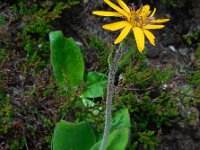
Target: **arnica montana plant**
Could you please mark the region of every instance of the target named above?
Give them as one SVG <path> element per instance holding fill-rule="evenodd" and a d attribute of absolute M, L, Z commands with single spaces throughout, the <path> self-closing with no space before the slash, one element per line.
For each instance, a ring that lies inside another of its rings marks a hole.
<path fill-rule="evenodd" d="M 108 16 L 119 17 L 125 20 L 121 21 L 120 21 L 109 24 L 104 25 L 103 28 L 111 31 L 115 31 L 121 29 L 122 29 L 121 33 L 120 34 L 114 42 L 116 44 L 120 43 L 128 34 L 132 28 L 134 34 L 137 46 L 139 51 L 141 52 L 144 50 L 145 40 L 145 36 L 147 37 L 151 44 L 155 46 L 155 36 L 148 30 L 153 29 L 160 29 L 164 27 L 164 25 L 159 25 L 156 23 L 163 23 L 169 21 L 169 19 L 155 19 L 154 15 L 156 11 L 156 7 L 151 14 L 150 7 L 149 5 L 140 6 L 142 7 L 137 10 L 136 11 L 136 7 L 133 5 L 129 7 L 121 0 L 117 0 L 120 7 L 119 7 L 113 3 L 109 0 L 104 0 L 105 4 L 106 3 L 116 11 L 93 11 L 93 14 L 101 16 Z"/>

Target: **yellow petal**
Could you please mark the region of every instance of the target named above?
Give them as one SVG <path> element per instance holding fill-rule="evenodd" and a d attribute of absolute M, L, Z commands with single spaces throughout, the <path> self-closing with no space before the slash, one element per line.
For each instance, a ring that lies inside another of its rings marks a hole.
<path fill-rule="evenodd" d="M 143 6 L 139 9 L 136 11 L 136 13 L 145 14 L 147 13 L 148 15 L 150 8 L 150 6 L 149 5 L 145 5 Z"/>
<path fill-rule="evenodd" d="M 130 9 L 128 7 L 122 0 L 118 0 L 119 5 L 128 13 L 130 13 Z"/>
<path fill-rule="evenodd" d="M 143 30 L 144 33 L 150 42 L 151 44 L 155 46 L 155 37 L 151 32 L 147 30 Z"/>
<path fill-rule="evenodd" d="M 129 16 L 124 10 L 120 8 L 116 5 L 113 3 L 109 1 L 111 0 L 104 0 L 105 4 L 106 3 L 115 10 L 117 11 L 128 18 L 129 18 Z"/>
<path fill-rule="evenodd" d="M 155 19 L 157 20 L 152 20 L 151 23 L 164 23 L 169 21 L 171 19 Z"/>
<path fill-rule="evenodd" d="M 142 18 L 142 20 L 144 23 L 146 19 L 150 12 L 150 6 L 148 5 L 144 5 L 141 9 L 139 14 Z"/>
<path fill-rule="evenodd" d="M 121 42 L 128 34 L 132 27 L 132 25 L 130 24 L 128 25 L 124 28 L 120 34 L 114 42 L 114 44 L 117 44 Z"/>
<path fill-rule="evenodd" d="M 144 45 L 145 39 L 144 38 L 144 34 L 142 30 L 142 29 L 139 28 L 139 27 L 135 27 L 134 26 L 133 31 L 135 38 L 138 49 L 141 53 L 142 53 L 142 52 L 144 49 Z"/>
<path fill-rule="evenodd" d="M 149 17 L 153 17 L 156 11 L 156 9 L 155 7 L 153 11 Z"/>
<path fill-rule="evenodd" d="M 142 13 L 148 13 L 150 9 L 150 6 L 148 5 L 144 5 L 142 8 Z"/>
<path fill-rule="evenodd" d="M 122 16 L 122 14 L 118 12 L 104 11 L 94 11 L 91 13 L 96 15 L 103 16 Z"/>
<path fill-rule="evenodd" d="M 160 29 L 164 27 L 164 25 L 148 25 L 144 26 L 144 29 Z"/>
<path fill-rule="evenodd" d="M 121 21 L 117 22 L 109 24 L 104 25 L 103 28 L 111 31 L 115 31 L 121 29 L 126 26 L 129 26 L 131 24 L 127 21 Z"/>

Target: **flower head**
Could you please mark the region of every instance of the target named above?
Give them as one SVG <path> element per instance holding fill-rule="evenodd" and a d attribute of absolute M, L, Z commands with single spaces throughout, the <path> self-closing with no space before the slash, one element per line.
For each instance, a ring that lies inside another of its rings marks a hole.
<path fill-rule="evenodd" d="M 119 6 L 116 5 L 109 0 L 105 0 L 103 1 L 109 5 L 109 6 L 115 10 L 116 11 L 93 11 L 93 14 L 101 16 L 106 16 L 119 17 L 123 19 L 124 20 L 116 22 L 109 24 L 103 25 L 103 28 L 112 31 L 114 31 L 122 29 L 122 31 L 114 42 L 116 44 L 120 43 L 128 34 L 131 30 L 133 31 L 138 49 L 141 53 L 144 49 L 145 41 L 145 35 L 151 44 L 155 46 L 155 36 L 148 30 L 153 29 L 160 29 L 164 27 L 164 25 L 160 25 L 157 23 L 163 23 L 169 21 L 169 19 L 155 19 L 154 15 L 156 11 L 155 7 L 152 13 L 150 10 L 150 6 L 149 5 L 145 5 L 140 8 L 137 11 L 134 5 L 133 5 L 129 7 L 121 0 L 117 0 Z"/>

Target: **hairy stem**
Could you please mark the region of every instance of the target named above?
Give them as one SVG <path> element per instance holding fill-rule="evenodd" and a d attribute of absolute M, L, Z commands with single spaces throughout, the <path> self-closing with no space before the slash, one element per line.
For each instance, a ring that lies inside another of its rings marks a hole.
<path fill-rule="evenodd" d="M 109 70 L 107 86 L 107 92 L 106 101 L 106 105 L 105 120 L 106 118 L 104 129 L 103 138 L 100 148 L 100 150 L 106 150 L 106 146 L 110 129 L 111 119 L 112 115 L 111 110 L 112 112 L 112 99 L 114 95 L 115 90 L 114 87 L 114 82 L 116 71 L 117 66 L 119 61 L 120 61 L 120 59 L 123 54 L 121 48 L 121 44 L 120 44 L 118 49 L 116 50 L 114 58 L 112 63 L 111 64 L 109 60 L 108 59 L 109 66 Z"/>

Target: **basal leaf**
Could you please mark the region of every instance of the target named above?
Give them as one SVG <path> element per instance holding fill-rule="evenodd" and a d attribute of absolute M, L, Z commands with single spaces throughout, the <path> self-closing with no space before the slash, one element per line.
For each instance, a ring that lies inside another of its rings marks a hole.
<path fill-rule="evenodd" d="M 61 31 L 54 31 L 49 34 L 50 38 L 51 55 L 51 59 L 53 68 L 58 84 L 62 86 L 63 87 L 74 87 L 78 86 L 83 79 L 84 71 L 84 63 L 82 55 L 80 49 L 72 38 L 65 38 L 62 33 Z"/>
<path fill-rule="evenodd" d="M 125 150 L 126 146 L 127 145 L 129 140 L 130 128 L 131 126 L 129 113 L 127 108 L 124 108 L 116 112 L 112 120 L 111 130 L 110 131 L 111 133 L 108 138 L 108 141 L 106 150 Z M 102 140 L 98 142 L 89 150 L 99 150 Z"/>
<path fill-rule="evenodd" d="M 108 142 L 107 145 L 106 150 L 125 150 L 126 147 L 128 143 L 129 139 L 129 135 L 130 129 L 125 127 L 123 128 L 121 128 L 114 131 L 110 134 L 108 138 Z M 101 142 L 102 142 L 102 140 L 98 142 L 94 145 L 93 146 L 90 150 L 99 150 Z"/>
<path fill-rule="evenodd" d="M 130 128 L 131 126 L 129 113 L 127 108 L 123 108 L 121 109 L 115 113 L 114 117 L 112 119 L 111 132 L 116 129 L 118 129 L 124 127 Z"/>
<path fill-rule="evenodd" d="M 86 91 L 83 92 L 81 96 L 83 98 L 94 98 L 103 96 L 106 86 L 107 80 L 107 76 L 101 73 L 97 72 L 89 72 L 86 77 L 87 83 L 88 81 L 88 86 L 86 90 Z"/>
<path fill-rule="evenodd" d="M 61 120 L 56 126 L 53 137 L 52 142 L 52 146 L 53 150 L 88 150 L 94 145 L 95 141 L 95 137 L 94 133 L 90 127 L 86 122 L 82 122 L 77 124 L 72 123 Z"/>

